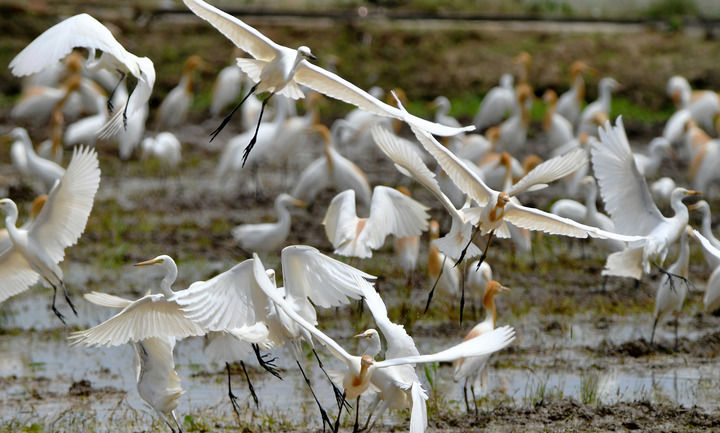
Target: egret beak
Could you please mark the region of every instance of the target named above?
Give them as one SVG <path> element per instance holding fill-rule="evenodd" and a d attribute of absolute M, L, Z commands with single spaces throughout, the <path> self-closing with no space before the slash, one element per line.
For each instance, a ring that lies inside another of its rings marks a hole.
<path fill-rule="evenodd" d="M 307 208 L 307 203 L 301 200 L 298 200 L 296 199 L 292 201 L 292 204 L 298 207 L 303 208 Z"/>
<path fill-rule="evenodd" d="M 505 286 L 501 285 L 498 286 L 498 291 L 501 292 L 510 292 L 511 290 L 511 289 Z"/>
<path fill-rule="evenodd" d="M 358 334 L 353 336 L 353 338 L 368 338 L 369 335 L 365 332 Z"/>
<path fill-rule="evenodd" d="M 307 57 L 312 60 L 315 61 L 317 61 L 318 60 L 316 56 L 312 54 L 309 54 Z"/>
<path fill-rule="evenodd" d="M 688 195 L 701 195 L 702 193 L 700 191 L 690 190 L 686 190 L 685 194 Z"/>
<path fill-rule="evenodd" d="M 160 263 L 164 260 L 160 259 L 156 259 L 158 258 L 154 259 L 153 259 L 138 263 L 137 263 L 133 266 L 146 266 L 155 264 Z"/>
<path fill-rule="evenodd" d="M 697 209 L 700 208 L 700 202 L 696 202 L 696 203 L 691 204 L 687 206 L 688 209 L 692 211 Z"/>

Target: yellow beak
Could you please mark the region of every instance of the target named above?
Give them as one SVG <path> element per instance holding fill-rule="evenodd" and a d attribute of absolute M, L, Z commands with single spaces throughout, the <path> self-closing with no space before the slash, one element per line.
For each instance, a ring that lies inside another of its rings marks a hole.
<path fill-rule="evenodd" d="M 153 259 L 145 261 L 138 263 L 137 263 L 133 266 L 146 266 L 155 264 L 163 262 L 162 261 L 162 259 Z"/>

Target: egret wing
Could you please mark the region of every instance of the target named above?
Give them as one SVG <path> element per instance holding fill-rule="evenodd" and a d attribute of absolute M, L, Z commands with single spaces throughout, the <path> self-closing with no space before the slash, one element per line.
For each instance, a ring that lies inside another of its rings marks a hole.
<path fill-rule="evenodd" d="M 96 305 L 112 308 L 125 308 L 133 303 L 132 300 L 113 295 L 108 294 L 100 292 L 93 291 L 85 294 L 83 296 L 86 300 Z"/>
<path fill-rule="evenodd" d="M 356 214 L 355 195 L 355 190 L 348 189 L 335 196 L 328 207 L 323 223 L 327 237 L 332 243 L 334 248 L 338 249 L 347 242 L 351 242 L 356 238 L 357 234 L 358 218 Z"/>
<path fill-rule="evenodd" d="M 584 149 L 576 149 L 563 155 L 557 156 L 538 165 L 517 182 L 511 188 L 507 193 L 512 196 L 538 185 L 546 184 L 566 176 L 577 170 L 588 162 L 587 155 Z"/>
<path fill-rule="evenodd" d="M 209 23 L 239 48 L 247 52 L 257 59 L 268 61 L 273 59 L 282 47 L 274 42 L 257 30 L 229 14 L 209 4 L 202 0 L 183 0 L 186 6 L 195 14 Z"/>
<path fill-rule="evenodd" d="M 374 125 L 371 131 L 374 139 L 379 148 L 392 160 L 399 171 L 420 183 L 434 195 L 435 195 L 448 212 L 455 218 L 463 219 L 448 197 L 442 192 L 434 174 L 430 171 L 416 151 L 406 145 L 396 136 L 386 129 L 378 125 Z"/>
<path fill-rule="evenodd" d="M 256 253 L 253 253 L 253 269 L 255 277 L 258 282 L 261 289 L 274 303 L 286 313 L 289 318 L 293 320 L 300 326 L 306 330 L 328 347 L 334 356 L 344 361 L 349 362 L 353 357 L 331 338 L 319 330 L 297 313 L 294 310 L 285 300 L 271 283 L 269 279 L 265 277 L 265 268 Z M 294 247 L 285 247 L 289 249 Z"/>
<path fill-rule="evenodd" d="M 505 207 L 505 211 L 503 218 L 507 221 L 519 227 L 537 231 L 542 231 L 546 233 L 581 238 L 591 237 L 605 239 L 613 239 L 626 242 L 631 242 L 644 239 L 644 236 L 636 236 L 624 235 L 610 232 L 591 226 L 582 224 L 570 219 L 561 217 L 551 213 L 534 208 L 524 206 L 510 201 Z"/>
<path fill-rule="evenodd" d="M 430 209 L 395 189 L 379 185 L 374 188 L 369 218 L 363 231 L 360 236 L 368 239 L 368 245 L 373 249 L 380 248 L 389 234 L 399 237 L 417 236 L 427 230 L 429 215 L 426 210 Z"/>
<path fill-rule="evenodd" d="M 51 27 L 36 38 L 28 45 L 11 61 L 9 66 L 12 73 L 17 76 L 23 76 L 36 73 L 59 61 L 69 54 L 76 47 L 92 48 L 101 50 L 116 57 L 119 61 L 124 63 L 128 53 L 105 26 L 88 14 L 83 13 L 71 17 Z"/>
<path fill-rule="evenodd" d="M 713 256 L 716 260 L 720 260 L 720 249 L 716 248 L 708 238 L 704 237 L 698 230 L 693 230 L 693 235 L 699 242 L 705 253 Z"/>
<path fill-rule="evenodd" d="M 177 303 L 187 318 L 208 330 L 219 331 L 250 326 L 264 319 L 267 303 L 255 280 L 252 267 L 252 260 L 248 259 L 234 266 L 230 269 L 206 281 L 196 281 L 186 289 L 175 293 L 171 300 Z"/>
<path fill-rule="evenodd" d="M 297 245 L 284 248 L 281 255 L 283 279 L 287 297 L 292 297 L 297 309 L 307 321 L 315 321 L 315 311 L 313 304 L 324 309 L 347 304 L 353 299 L 358 299 L 369 290 L 374 290 L 373 285 L 367 280 L 374 280 L 375 277 L 346 264 L 325 255 L 313 247 L 301 245 Z"/>
<path fill-rule="evenodd" d="M 0 303 L 8 298 L 24 291 L 38 281 L 40 275 L 33 270 L 30 265 L 21 253 L 13 246 L 0 253 Z"/>
<path fill-rule="evenodd" d="M 144 57 L 134 59 L 139 66 L 139 74 L 137 83 L 130 96 L 127 102 L 127 110 L 125 110 L 125 102 L 120 106 L 116 107 L 112 115 L 105 124 L 98 130 L 98 138 L 105 139 L 113 136 L 118 133 L 124 128 L 125 120 L 125 115 L 129 119 L 149 101 L 156 76 L 153 63 L 148 57 Z"/>
<path fill-rule="evenodd" d="M 84 230 L 93 205 L 93 201 L 100 182 L 100 172 L 96 151 L 88 147 L 81 146 L 74 149 L 72 159 L 64 175 L 55 185 L 49 193 L 47 201 L 38 215 L 28 228 L 29 236 L 46 251 L 51 260 L 58 264 L 63 258 L 65 248 L 75 244 Z"/>
<path fill-rule="evenodd" d="M 417 356 L 419 353 L 413 339 L 406 331 L 403 326 L 392 322 L 388 317 L 387 309 L 382 299 L 375 289 L 371 287 L 363 294 L 365 302 L 370 310 L 379 329 L 382 333 L 387 343 L 387 347 L 385 353 L 385 358 L 392 358 L 412 356 Z"/>
<path fill-rule="evenodd" d="M 449 348 L 443 351 L 428 355 L 423 355 L 389 359 L 375 363 L 376 368 L 383 368 L 398 365 L 418 363 L 447 362 L 463 357 L 467 357 L 483 355 L 493 353 L 502 349 L 511 343 L 515 337 L 515 330 L 509 326 L 504 326 Z"/>
<path fill-rule="evenodd" d="M 417 138 L 423 146 L 437 161 L 440 166 L 447 174 L 454 183 L 465 193 L 471 196 L 479 205 L 485 205 L 493 192 L 476 173 L 465 164 L 455 155 L 448 149 L 441 144 L 431 135 L 427 132 L 411 125 L 411 128 Z"/>
<path fill-rule="evenodd" d="M 611 216 L 616 228 L 624 234 L 638 234 L 647 235 L 656 227 L 664 222 L 665 218 L 658 209 L 653 200 L 645 179 L 638 171 L 624 128 L 621 117 L 618 117 L 615 127 L 611 127 L 608 120 L 604 129 L 599 128 L 600 141 L 592 143 L 591 153 L 594 170 L 607 211 Z"/>
<path fill-rule="evenodd" d="M 163 294 L 147 295 L 130 304 L 117 314 L 99 325 L 89 329 L 72 333 L 69 338 L 72 345 L 99 346 L 114 346 L 127 343 L 131 341 L 138 341 L 154 337 L 162 338 L 172 336 L 182 338 L 192 336 L 202 335 L 206 332 L 197 324 L 186 318 L 177 303 L 166 300 Z"/>
<path fill-rule="evenodd" d="M 412 403 L 410 423 L 409 433 L 425 433 L 427 426 L 427 413 L 426 400 L 428 399 L 428 395 L 423 388 L 421 383 L 417 381 L 413 381 L 410 392 L 411 394 Z"/>
<path fill-rule="evenodd" d="M 384 103 L 358 87 L 337 75 L 303 59 L 299 64 L 294 75 L 294 80 L 301 84 L 326 95 L 353 105 L 365 110 L 384 117 L 391 117 L 403 120 L 409 124 L 423 129 L 432 134 L 443 136 L 451 136 L 476 129 L 473 125 L 461 128 L 450 127 L 425 120 Z"/>

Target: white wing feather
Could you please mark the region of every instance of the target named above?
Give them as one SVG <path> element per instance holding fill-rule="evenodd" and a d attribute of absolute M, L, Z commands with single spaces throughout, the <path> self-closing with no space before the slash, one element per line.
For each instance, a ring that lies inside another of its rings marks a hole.
<path fill-rule="evenodd" d="M 386 237 L 391 234 L 397 237 L 417 236 L 427 230 L 429 216 L 427 212 L 428 208 L 397 190 L 381 185 L 374 187 L 369 218 L 360 236 L 359 242 L 367 242 L 370 248 L 377 249 L 383 245 Z"/>
<path fill-rule="evenodd" d="M 115 346 L 154 337 L 161 338 L 171 336 L 182 338 L 190 336 L 204 335 L 205 331 L 198 325 L 186 318 L 177 303 L 166 300 L 163 294 L 147 295 L 130 304 L 117 314 L 99 325 L 89 329 L 72 333 L 69 337 L 72 345 L 99 346 Z"/>
<path fill-rule="evenodd" d="M 358 218 L 356 214 L 355 193 L 351 188 L 335 196 L 328 207 L 326 214 L 323 220 L 326 234 L 335 249 L 341 249 L 345 244 L 354 240 L 357 234 L 357 230 Z"/>
<path fill-rule="evenodd" d="M 377 368 L 383 368 L 398 365 L 415 363 L 448 362 L 463 357 L 477 356 L 496 352 L 502 349 L 511 343 L 515 338 L 515 330 L 509 326 L 504 326 L 449 348 L 443 351 L 432 354 L 399 358 L 388 359 L 374 363 Z"/>
<path fill-rule="evenodd" d="M 84 294 L 83 297 L 88 301 L 96 305 L 112 308 L 125 308 L 133 303 L 132 300 L 113 295 L 108 294 L 94 291 L 89 293 Z"/>
<path fill-rule="evenodd" d="M 577 170 L 588 162 L 585 150 L 581 149 L 577 149 L 543 162 L 537 166 L 516 183 L 512 187 L 507 193 L 512 196 L 529 189 L 536 185 L 542 184 L 546 184 L 566 176 Z"/>
<path fill-rule="evenodd" d="M 605 129 L 599 128 L 600 141 L 592 143 L 591 151 L 594 171 L 605 206 L 612 219 L 617 230 L 626 234 L 649 234 L 652 229 L 665 222 L 665 218 L 658 209 L 653 200 L 645 179 L 638 171 L 630 146 L 627 139 L 621 117 L 618 117 L 615 127 L 611 127 L 608 120 Z"/>
<path fill-rule="evenodd" d="M 372 287 L 364 293 L 364 298 L 365 302 L 368 306 L 379 329 L 385 338 L 387 343 L 387 348 L 385 352 L 385 358 L 392 358 L 412 356 L 417 356 L 419 353 L 413 339 L 406 331 L 403 326 L 392 322 L 388 317 L 387 309 L 382 299 L 375 289 Z"/>
<path fill-rule="evenodd" d="M 247 52 L 257 59 L 268 61 L 272 60 L 276 55 L 281 47 L 252 27 L 246 24 L 242 21 L 211 5 L 201 0 L 183 0 L 186 6 L 195 14 L 209 23 L 239 48 Z"/>
<path fill-rule="evenodd" d="M 720 261 L 720 249 L 716 248 L 708 238 L 704 237 L 698 230 L 693 230 L 693 235 L 699 242 L 705 253 L 713 256 L 716 260 Z"/>
<path fill-rule="evenodd" d="M 411 395 L 412 403 L 410 423 L 409 433 L 424 433 L 427 427 L 427 412 L 426 401 L 428 397 L 420 382 L 414 381 L 411 386 Z"/>
<path fill-rule="evenodd" d="M 64 257 L 64 249 L 75 244 L 84 230 L 93 205 L 94 197 L 100 183 L 100 171 L 98 163 L 97 154 L 94 149 L 82 146 L 74 149 L 72 159 L 64 175 L 49 193 L 47 201 L 37 217 L 28 228 L 29 236 L 43 246 L 48 255 L 55 263 L 59 263 Z"/>
<path fill-rule="evenodd" d="M 37 282 L 40 275 L 34 271 L 21 253 L 13 246 L 0 254 L 0 303 L 8 298 L 24 291 Z"/>

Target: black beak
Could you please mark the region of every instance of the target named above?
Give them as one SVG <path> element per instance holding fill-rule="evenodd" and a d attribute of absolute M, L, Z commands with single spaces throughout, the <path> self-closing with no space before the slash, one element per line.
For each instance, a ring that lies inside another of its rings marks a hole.
<path fill-rule="evenodd" d="M 311 54 L 307 55 L 308 58 L 314 61 L 317 61 L 317 57 L 315 55 Z"/>

